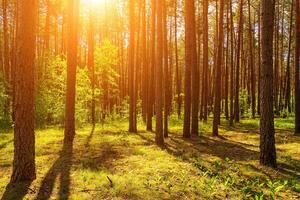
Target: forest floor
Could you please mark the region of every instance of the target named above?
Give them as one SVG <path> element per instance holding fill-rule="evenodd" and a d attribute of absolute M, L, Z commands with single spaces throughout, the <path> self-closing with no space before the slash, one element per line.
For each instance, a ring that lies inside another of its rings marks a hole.
<path fill-rule="evenodd" d="M 211 137 L 211 120 L 207 123 L 201 123 L 201 136 L 190 139 L 183 139 L 181 135 L 181 124 L 174 119 L 170 120 L 170 134 L 163 149 L 158 147 L 154 144 L 154 133 L 143 131 L 133 134 L 127 132 L 127 122 L 122 120 L 103 125 L 97 125 L 94 130 L 89 126 L 78 130 L 73 146 L 63 147 L 63 129 L 51 128 L 36 131 L 36 149 L 37 179 L 33 182 L 7 186 L 11 172 L 13 153 L 13 140 L 12 133 L 0 133 L 0 196 L 3 200 L 12 199 L 103 199 L 199 199 L 300 199 L 300 137 L 293 136 L 293 118 L 275 120 L 278 164 L 277 170 L 259 166 L 259 131 L 257 119 L 243 120 L 231 129 L 224 119 L 220 128 L 220 137 Z M 139 129 L 144 130 L 144 126 L 140 124 Z"/>

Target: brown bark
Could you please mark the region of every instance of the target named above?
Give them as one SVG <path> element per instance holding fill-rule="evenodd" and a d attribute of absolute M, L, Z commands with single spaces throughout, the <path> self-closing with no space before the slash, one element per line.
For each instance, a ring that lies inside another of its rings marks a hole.
<path fill-rule="evenodd" d="M 147 117 L 147 129 L 148 131 L 152 131 L 152 126 L 153 108 L 154 103 L 155 87 L 155 76 L 154 78 L 155 72 L 155 64 L 156 66 L 155 57 L 156 53 L 155 52 L 155 47 L 156 41 L 155 43 L 156 33 L 156 0 L 151 0 L 152 7 L 151 10 L 152 19 L 150 20 L 152 21 L 151 26 L 151 57 L 150 74 L 149 86 L 148 95 Z"/>
<path fill-rule="evenodd" d="M 192 114 L 191 134 L 196 135 L 198 135 L 199 129 L 198 121 L 199 119 L 198 113 L 199 115 L 199 85 L 200 83 L 199 78 L 200 78 L 198 62 L 197 61 L 197 46 L 196 29 L 195 10 L 195 6 L 193 1 L 193 4 L 191 3 L 190 13 L 187 15 L 191 15 L 186 19 L 190 21 L 188 24 L 187 30 L 191 32 L 186 34 L 186 37 L 188 37 L 190 41 L 187 42 L 188 46 L 186 47 L 188 48 L 186 52 L 191 55 L 187 55 L 189 62 L 186 64 L 191 66 L 191 96 L 192 100 L 191 104 Z"/>
<path fill-rule="evenodd" d="M 129 50 L 128 60 L 129 70 L 129 74 L 128 78 L 129 84 L 129 132 L 137 132 L 136 121 L 135 116 L 136 118 L 135 111 L 136 113 L 135 106 L 135 98 L 134 87 L 134 83 L 135 77 L 134 79 L 135 68 L 134 64 L 135 44 L 135 0 L 130 0 L 129 3 L 129 20 L 130 26 L 129 24 L 130 29 L 130 33 Z"/>
<path fill-rule="evenodd" d="M 241 47 L 243 42 L 242 40 L 243 36 L 243 0 L 240 0 L 239 5 L 239 16 L 238 35 L 237 47 L 236 58 L 236 70 L 235 93 L 234 111 L 235 121 L 239 123 L 240 117 L 239 96 L 240 82 L 240 68 L 241 58 L 244 56 L 241 56 L 241 52 L 243 48 Z"/>
<path fill-rule="evenodd" d="M 292 0 L 291 6 L 290 19 L 289 34 L 288 51 L 287 59 L 286 74 L 286 82 L 285 103 L 285 108 L 287 108 L 290 113 L 291 111 L 291 83 L 290 78 L 291 80 L 290 69 L 291 52 L 292 38 L 293 28 L 293 24 L 294 6 L 294 0 Z"/>
<path fill-rule="evenodd" d="M 261 20 L 262 24 L 261 29 L 261 50 L 262 54 L 261 63 L 262 61 L 261 70 L 261 77 L 260 75 L 261 83 L 261 100 L 260 98 L 261 104 L 260 135 L 260 164 L 272 167 L 277 167 L 276 161 L 275 136 L 274 124 L 273 97 L 273 43 L 274 21 L 274 0 L 261 0 Z"/>
<path fill-rule="evenodd" d="M 223 57 L 222 53 L 223 49 L 223 38 L 224 40 L 223 31 L 223 26 L 224 6 L 224 1 L 220 0 L 220 6 L 219 4 L 220 9 L 219 14 L 219 18 L 218 23 L 219 21 L 218 29 L 219 27 L 218 34 L 218 44 L 217 49 L 218 47 L 217 56 L 216 71 L 215 80 L 215 84 L 214 105 L 214 109 L 213 128 L 213 136 L 218 136 L 218 126 L 220 122 L 220 117 L 221 107 L 220 102 L 221 104 L 221 79 L 222 73 L 221 75 L 222 65 L 222 61 Z"/>
<path fill-rule="evenodd" d="M 155 141 L 157 145 L 163 145 L 164 143 L 163 128 L 163 8 L 164 0 L 158 0 L 156 1 L 157 9 L 157 36 L 156 63 L 155 72 L 156 76 L 155 93 L 155 101 L 156 121 L 156 134 Z"/>
<path fill-rule="evenodd" d="M 11 181 L 13 183 L 21 181 L 30 181 L 36 179 L 35 154 L 34 111 L 34 71 L 35 55 L 36 33 L 36 24 L 37 0 L 22 0 L 18 1 L 19 9 L 19 26 L 17 36 L 17 50 L 18 54 L 16 62 L 16 69 L 15 101 L 14 105 L 15 109 L 14 144 L 14 152 L 13 171 Z"/>
<path fill-rule="evenodd" d="M 252 118 L 255 118 L 256 108 L 256 79 L 254 63 L 253 45 L 253 35 L 252 31 L 251 14 L 251 7 L 250 0 L 248 0 L 248 15 L 249 35 L 249 63 L 250 68 L 251 84 L 251 96 L 252 114 Z"/>
<path fill-rule="evenodd" d="M 75 106 L 76 84 L 76 78 L 77 60 L 77 56 L 78 34 L 78 30 L 79 0 L 68 0 L 68 38 L 67 61 L 67 87 L 66 98 L 65 121 L 65 128 L 64 132 L 65 136 L 64 140 L 69 142 L 73 141 L 75 134 Z"/>
<path fill-rule="evenodd" d="M 195 9 L 194 0 L 185 0 L 185 63 L 186 67 L 185 72 L 185 87 L 184 116 L 184 120 L 183 137 L 188 139 L 191 135 L 190 129 L 191 111 L 191 75 L 193 67 L 197 65 L 196 39 L 195 24 Z"/>
<path fill-rule="evenodd" d="M 295 57 L 295 134 L 300 134 L 300 82 L 299 78 L 300 58 L 300 17 L 300 1 L 298 0 L 295 1 L 296 5 L 295 7 L 296 9 L 296 38 Z"/>

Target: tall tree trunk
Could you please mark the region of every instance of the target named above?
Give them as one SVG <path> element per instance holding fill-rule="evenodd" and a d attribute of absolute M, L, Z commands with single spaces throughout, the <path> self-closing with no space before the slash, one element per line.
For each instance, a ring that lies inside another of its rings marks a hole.
<path fill-rule="evenodd" d="M 252 118 L 255 118 L 256 108 L 256 79 L 254 63 L 253 45 L 253 35 L 252 31 L 251 14 L 251 7 L 250 0 L 248 0 L 248 14 L 249 22 L 248 20 L 249 30 L 249 57 L 250 55 L 249 61 L 251 76 L 251 96 L 252 114 Z"/>
<path fill-rule="evenodd" d="M 208 44 L 208 0 L 204 0 L 203 3 L 203 69 L 202 90 L 202 94 L 203 102 L 202 100 L 203 114 L 203 120 L 206 121 L 207 121 L 208 109 L 207 111 L 208 99 L 208 91 L 209 93 L 208 86 L 208 75 L 209 77 L 208 70 L 208 49 L 209 51 Z"/>
<path fill-rule="evenodd" d="M 155 64 L 156 66 L 155 58 L 156 53 L 155 50 L 156 41 L 155 43 L 156 37 L 156 0 L 151 0 L 151 6 L 152 4 L 151 13 L 152 17 L 151 30 L 151 58 L 150 75 L 148 94 L 148 98 L 147 115 L 147 129 L 148 131 L 152 131 L 152 124 L 153 110 L 155 91 Z"/>
<path fill-rule="evenodd" d="M 135 111 L 136 113 L 135 106 L 135 95 L 134 88 L 135 90 L 134 84 L 134 80 L 135 80 L 134 76 L 135 70 L 134 62 L 135 46 L 135 0 L 130 0 L 129 3 L 129 20 L 130 34 L 129 49 L 129 53 L 128 58 L 129 58 L 128 62 L 129 68 L 129 75 L 128 79 L 129 83 L 129 126 L 129 132 L 137 132 L 136 121 L 135 116 L 136 118 Z"/>
<path fill-rule="evenodd" d="M 234 43 L 234 34 L 233 29 L 234 31 L 233 17 L 232 4 L 232 0 L 229 0 L 230 6 L 229 4 L 230 8 L 229 7 L 230 11 L 230 50 L 231 48 L 230 55 L 230 65 L 231 63 L 230 69 L 231 67 L 230 74 L 230 111 L 230 126 L 233 126 L 234 116 L 234 79 L 234 48 L 235 50 Z"/>
<path fill-rule="evenodd" d="M 261 14 L 262 20 L 261 33 L 262 53 L 261 78 L 261 105 L 260 134 L 260 164 L 272 167 L 277 167 L 276 161 L 275 136 L 274 124 L 273 95 L 273 43 L 274 21 L 274 0 L 261 0 Z"/>
<path fill-rule="evenodd" d="M 168 38 L 167 19 L 167 9 L 165 0 L 162 2 L 163 10 L 163 51 L 164 49 L 163 55 L 164 81 L 164 137 L 168 138 L 168 118 L 170 110 L 170 106 L 169 101 L 171 95 L 170 94 L 170 85 L 169 62 L 168 43 Z"/>
<path fill-rule="evenodd" d="M 181 92 L 181 75 L 179 67 L 178 49 L 178 45 L 177 30 L 177 0 L 174 0 L 174 15 L 175 19 L 174 24 L 175 28 L 174 33 L 175 52 L 175 56 L 176 74 L 176 83 L 177 101 L 177 113 L 179 119 L 181 115 L 181 107 L 182 103 Z"/>
<path fill-rule="evenodd" d="M 78 33 L 78 28 L 79 6 L 79 0 L 68 0 L 68 38 L 67 61 L 67 89 L 66 98 L 65 121 L 65 128 L 64 132 L 65 136 L 65 142 L 72 142 L 74 138 L 75 134 L 75 105 L 76 83 L 76 79 L 77 59 L 77 55 Z"/>
<path fill-rule="evenodd" d="M 220 102 L 221 104 L 221 77 L 223 55 L 222 56 L 223 46 L 223 38 L 224 40 L 223 31 L 223 27 L 224 5 L 224 1 L 220 0 L 220 6 L 219 4 L 220 9 L 219 14 L 219 18 L 218 23 L 219 21 L 218 29 L 219 27 L 218 36 L 218 47 L 216 69 L 215 82 L 216 86 L 215 84 L 214 106 L 214 110 L 213 127 L 213 136 L 218 136 L 218 126 L 220 122 L 220 117 L 221 107 Z"/>
<path fill-rule="evenodd" d="M 197 65 L 197 59 L 196 42 L 195 21 L 195 9 L 194 0 L 185 0 L 185 52 L 186 50 L 185 57 L 185 63 L 186 67 L 185 72 L 185 91 L 184 112 L 184 120 L 183 137 L 185 138 L 189 138 L 191 134 L 190 130 L 191 108 L 191 79 L 195 75 L 191 76 L 191 73 Z"/>
<path fill-rule="evenodd" d="M 285 108 L 287 108 L 289 113 L 290 111 L 291 113 L 291 104 L 290 100 L 291 96 L 291 83 L 290 79 L 291 79 L 290 71 L 291 49 L 292 42 L 293 24 L 294 6 L 294 0 L 292 0 L 291 6 L 290 19 L 289 34 L 288 51 L 287 59 L 286 74 L 286 84 L 285 101 Z"/>
<path fill-rule="evenodd" d="M 257 112 L 259 116 L 261 113 L 260 111 L 261 103 L 260 99 L 261 95 L 261 91 L 260 86 L 261 86 L 260 82 L 261 78 L 260 80 L 261 72 L 261 18 L 260 14 L 261 8 L 261 4 L 259 4 L 258 13 L 258 92 L 257 97 L 258 95 Z"/>
<path fill-rule="evenodd" d="M 186 64 L 191 66 L 191 82 L 191 93 L 192 103 L 191 107 L 192 111 L 192 119 L 191 130 L 191 134 L 196 135 L 198 135 L 199 129 L 198 121 L 199 119 L 199 86 L 200 82 L 199 80 L 200 76 L 199 71 L 199 66 L 197 60 L 197 45 L 196 30 L 195 9 L 194 0 L 191 5 L 189 16 L 187 17 L 187 21 L 189 21 L 187 25 L 187 31 L 189 31 L 190 32 L 186 34 L 186 37 L 191 41 L 187 41 L 187 52 L 191 55 L 187 55 L 189 62 Z"/>
<path fill-rule="evenodd" d="M 165 0 L 158 0 L 156 1 L 157 9 L 157 46 L 156 53 L 157 51 L 156 58 L 156 65 L 155 72 L 156 76 L 155 93 L 155 100 L 156 122 L 156 134 L 155 141 L 157 145 L 163 145 L 164 143 L 163 128 L 163 5 Z"/>
<path fill-rule="evenodd" d="M 300 57 L 299 59 L 300 53 L 300 4 L 299 6 L 300 1 L 298 0 L 296 0 L 296 38 L 295 57 L 295 134 L 300 134 L 300 84 L 299 75 L 300 61 Z"/>
<path fill-rule="evenodd" d="M 240 80 L 240 70 L 241 56 L 241 52 L 243 48 L 241 47 L 243 42 L 242 40 L 243 36 L 243 0 L 240 0 L 239 7 L 239 16 L 238 35 L 237 47 L 236 58 L 236 70 L 235 95 L 235 106 L 234 110 L 235 114 L 235 121 L 238 122 L 239 122 L 240 118 L 240 114 L 239 99 Z"/>
<path fill-rule="evenodd" d="M 147 57 L 147 38 L 146 11 L 146 0 L 142 0 L 142 35 L 141 33 L 142 41 L 142 71 L 143 69 L 142 74 L 143 79 L 142 84 L 142 107 L 143 119 L 145 123 L 146 121 L 147 108 L 148 100 L 148 96 L 149 78 L 148 62 Z"/>
<path fill-rule="evenodd" d="M 19 10 L 19 26 L 17 34 L 17 50 L 18 54 L 16 62 L 16 68 L 15 103 L 14 105 L 15 109 L 14 143 L 14 152 L 13 171 L 11 179 L 11 183 L 22 181 L 30 181 L 36 179 L 35 154 L 35 140 L 34 125 L 35 121 L 34 116 L 34 72 L 36 36 L 36 21 L 37 17 L 36 14 L 38 5 L 36 0 L 18 0 Z"/>

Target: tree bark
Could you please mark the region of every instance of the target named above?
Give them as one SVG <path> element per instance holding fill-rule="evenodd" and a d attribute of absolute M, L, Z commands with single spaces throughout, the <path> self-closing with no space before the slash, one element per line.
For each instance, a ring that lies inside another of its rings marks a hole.
<path fill-rule="evenodd" d="M 261 100 L 261 105 L 260 134 L 260 164 L 272 167 L 277 167 L 276 159 L 275 138 L 274 122 L 273 97 L 273 43 L 274 21 L 274 0 L 261 0 L 261 20 L 262 24 L 261 29 L 262 56 L 261 63 L 262 61 L 261 70 Z"/>
<path fill-rule="evenodd" d="M 165 0 L 158 0 L 156 1 L 157 9 L 157 46 L 156 53 L 157 51 L 156 58 L 156 65 L 155 72 L 156 76 L 155 93 L 155 100 L 156 122 L 156 135 L 155 140 L 156 144 L 160 146 L 164 144 L 163 127 L 163 4 Z"/>
<path fill-rule="evenodd" d="M 218 23 L 219 21 L 218 29 L 219 27 L 218 34 L 217 61 L 216 65 L 215 86 L 214 105 L 214 109 L 213 128 L 213 136 L 218 136 L 218 126 L 220 122 L 220 117 L 221 107 L 220 102 L 221 104 L 221 79 L 222 73 L 221 75 L 222 68 L 223 52 L 222 54 L 223 48 L 223 38 L 224 40 L 223 31 L 223 27 L 224 5 L 224 1 L 220 0 L 220 6 L 219 4 L 220 9 L 219 14 L 219 18 Z"/>
<path fill-rule="evenodd" d="M 134 77 L 135 69 L 134 63 L 135 45 L 135 0 L 130 0 L 129 3 L 129 26 L 130 32 L 129 51 L 128 59 L 129 71 L 129 75 L 128 79 L 129 83 L 129 132 L 137 132 L 136 122 L 136 118 L 135 111 L 136 113 L 135 106 L 135 94 L 134 89 L 135 89 L 134 85 L 135 75 Z"/>
<path fill-rule="evenodd" d="M 194 0 L 185 0 L 185 63 L 186 67 L 185 72 L 185 91 L 184 112 L 184 120 L 183 137 L 188 139 L 191 135 L 190 129 L 191 123 L 190 124 L 191 116 L 191 75 L 193 67 L 197 65 L 196 39 L 195 24 L 195 11 Z"/>
<path fill-rule="evenodd" d="M 295 1 L 296 5 L 296 38 L 295 57 L 295 134 L 299 135 L 300 133 L 300 84 L 299 75 L 300 61 L 300 57 L 299 59 L 300 53 L 300 4 L 299 6 L 300 1 L 298 0 Z"/>
<path fill-rule="evenodd" d="M 34 125 L 35 121 L 34 116 L 34 74 L 36 35 L 36 21 L 37 17 L 36 15 L 38 4 L 36 0 L 21 0 L 18 2 L 19 8 L 19 26 L 17 34 L 17 50 L 18 54 L 16 62 L 16 67 L 15 104 L 14 103 L 15 111 L 14 142 L 14 150 L 13 171 L 11 179 L 11 183 L 23 181 L 31 181 L 36 178 L 35 155 L 35 140 Z"/>
<path fill-rule="evenodd" d="M 65 128 L 64 132 L 65 136 L 65 141 L 72 142 L 74 138 L 75 134 L 75 106 L 76 84 L 76 78 L 77 60 L 77 56 L 78 34 L 78 30 L 79 0 L 68 0 L 68 38 L 67 61 L 67 86 L 66 99 L 65 122 Z"/>

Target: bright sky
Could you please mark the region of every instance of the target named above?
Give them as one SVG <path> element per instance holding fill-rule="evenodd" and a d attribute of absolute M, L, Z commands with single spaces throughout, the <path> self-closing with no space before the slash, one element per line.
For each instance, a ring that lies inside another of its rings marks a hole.
<path fill-rule="evenodd" d="M 94 5 L 99 4 L 105 3 L 106 0 L 83 0 L 81 1 L 87 4 L 96 4 Z"/>

